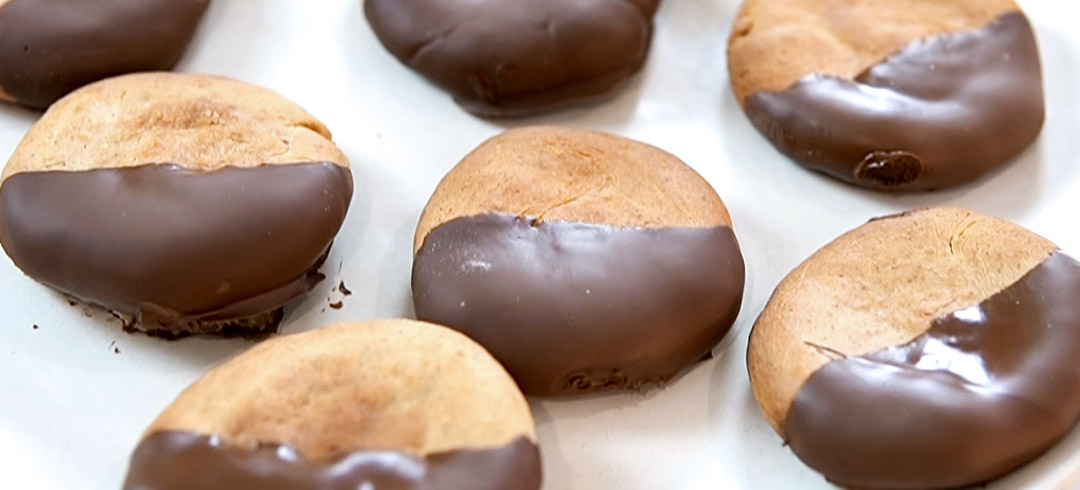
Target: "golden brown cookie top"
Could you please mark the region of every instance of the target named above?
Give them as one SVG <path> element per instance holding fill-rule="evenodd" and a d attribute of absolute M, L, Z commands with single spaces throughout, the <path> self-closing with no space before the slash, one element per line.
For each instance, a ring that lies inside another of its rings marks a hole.
<path fill-rule="evenodd" d="M 535 441 L 535 428 L 528 404 L 508 374 L 485 350 L 460 333 L 430 324 L 407 320 L 386 320 L 342 325 L 268 340 L 214 369 L 183 392 L 148 429 L 145 436 L 164 431 L 182 431 L 219 436 L 224 443 L 248 448 L 263 443 L 287 445 L 313 461 L 364 449 L 388 449 L 419 456 L 460 449 L 482 449 L 498 447 L 523 436 Z"/>
<path fill-rule="evenodd" d="M 190 169 L 213 170 L 225 167 L 253 167 L 265 164 L 332 162 L 345 167 L 349 165 L 345 155 L 333 144 L 329 130 L 303 109 L 273 91 L 243 82 L 214 76 L 154 72 L 120 76 L 92 84 L 76 91 L 54 104 L 30 130 L 16 149 L 3 172 L 4 179 L 21 171 L 71 171 L 131 167 L 149 164 L 176 164 Z"/>
<path fill-rule="evenodd" d="M 984 27 L 1003 14 L 1020 10 L 1013 0 L 914 0 L 906 1 L 884 0 L 746 0 L 735 22 L 729 43 L 728 58 L 733 89 L 741 104 L 755 92 L 784 90 L 811 73 L 850 79 L 913 42 L 932 36 Z"/>
<path fill-rule="evenodd" d="M 781 282 L 752 330 L 747 357 L 754 394 L 770 424 L 783 436 L 788 411 L 800 387 L 815 371 L 838 357 L 859 356 L 908 342 L 929 330 L 934 319 L 981 302 L 1010 285 L 1047 259 L 1058 248 L 1047 240 L 1019 226 L 1003 220 L 956 208 L 933 208 L 872 221 L 832 241 L 805 261 Z"/>
<path fill-rule="evenodd" d="M 437 226 L 455 218 L 495 212 L 530 217 L 544 221 L 577 221 L 623 227 L 660 227 L 675 226 L 696 227 L 731 226 L 730 216 L 721 199 L 703 178 L 675 156 L 651 145 L 606 133 L 557 127 L 527 127 L 510 130 L 489 140 L 469 154 L 442 179 L 421 216 L 414 242 L 414 252 L 419 249 L 428 233 Z"/>

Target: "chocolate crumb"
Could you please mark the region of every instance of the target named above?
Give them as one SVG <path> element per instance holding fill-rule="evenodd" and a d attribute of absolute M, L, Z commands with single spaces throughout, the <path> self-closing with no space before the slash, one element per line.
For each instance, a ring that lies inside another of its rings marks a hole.
<path fill-rule="evenodd" d="M 39 329 L 39 325 L 35 324 L 34 323 L 32 327 L 34 330 L 38 330 Z"/>
<path fill-rule="evenodd" d="M 118 347 L 114 347 L 113 350 L 115 354 L 120 354 L 120 351 Z"/>
<path fill-rule="evenodd" d="M 345 296 L 350 296 L 353 292 L 347 288 L 343 280 L 339 283 L 338 288 L 338 290 Z"/>
<path fill-rule="evenodd" d="M 341 301 L 337 301 L 339 302 L 330 303 L 329 306 L 334 309 L 336 310 L 340 310 L 343 306 L 343 302 Z"/>

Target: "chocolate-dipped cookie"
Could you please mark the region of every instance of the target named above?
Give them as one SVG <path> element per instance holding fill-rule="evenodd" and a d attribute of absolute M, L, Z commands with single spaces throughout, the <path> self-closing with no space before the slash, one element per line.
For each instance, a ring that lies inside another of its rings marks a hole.
<path fill-rule="evenodd" d="M 45 108 L 66 94 L 86 84 L 116 75 L 140 71 L 169 70 L 178 62 L 207 7 L 210 0 L 0 0 L 0 100 L 11 101 L 34 108 Z"/>
<path fill-rule="evenodd" d="M 1080 264 L 1045 239 L 1014 224 L 960 209 L 927 209 L 875 220 L 842 236 L 812 255 L 781 282 L 751 332 L 747 361 L 753 392 L 766 418 L 798 457 L 836 484 L 861 489 L 930 489 L 963 487 L 990 481 L 1037 457 L 1072 429 L 1080 414 Z"/>
<path fill-rule="evenodd" d="M 752 122 L 779 150 L 803 166 L 863 187 L 881 190 L 926 190 L 968 183 L 1007 163 L 1037 139 L 1045 116 L 1039 55 L 1030 23 L 1012 0 L 746 0 L 731 32 L 728 59 L 732 88 Z"/>
<path fill-rule="evenodd" d="M 0 242 L 17 267 L 39 282 L 124 316 L 130 328 L 169 338 L 198 333 L 252 335 L 274 331 L 281 317 L 281 306 L 309 291 L 322 277 L 317 270 L 344 219 L 353 190 L 348 160 L 332 142 L 325 126 L 295 104 L 266 89 L 233 80 L 205 76 L 153 73 L 118 77 L 88 85 L 57 102 L 24 137 L 4 169 L 0 186 Z"/>
<path fill-rule="evenodd" d="M 375 33 L 387 50 L 403 63 L 449 91 L 457 103 L 470 112 L 485 117 L 512 117 L 528 115 L 562 105 L 601 97 L 620 86 L 644 64 L 652 34 L 652 18 L 661 0 L 365 0 L 365 14 Z"/>
<path fill-rule="evenodd" d="M 739 311 L 744 283 L 744 265 L 727 209 L 709 184 L 676 157 L 655 147 L 609 134 L 549 127 L 515 129 L 491 139 L 468 155 L 442 179 L 422 214 L 415 237 L 412 285 L 417 317 L 458 329 L 483 345 L 504 364 L 528 395 L 569 395 L 610 388 L 638 389 L 650 383 L 661 383 L 708 354 L 730 328 Z"/>
<path fill-rule="evenodd" d="M 320 490 L 324 489 L 469 490 L 539 490 L 541 481 L 540 459 L 530 408 L 506 371 L 479 346 L 461 334 L 438 326 L 401 319 L 342 325 L 268 340 L 211 371 L 184 391 L 150 426 L 132 456 L 124 490 Z"/>

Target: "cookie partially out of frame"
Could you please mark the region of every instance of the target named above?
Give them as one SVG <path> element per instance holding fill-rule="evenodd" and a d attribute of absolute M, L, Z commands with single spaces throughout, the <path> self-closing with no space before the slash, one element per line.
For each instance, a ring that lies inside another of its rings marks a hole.
<path fill-rule="evenodd" d="M 323 277 L 317 271 L 344 219 L 353 192 L 348 160 L 333 143 L 325 126 L 295 104 L 266 89 L 224 78 L 151 72 L 113 78 L 84 87 L 55 104 L 27 133 L 4 169 L 0 183 L 0 243 L 16 265 L 33 279 L 81 300 L 102 306 L 129 319 L 131 328 L 166 337 L 202 334 L 256 335 L 276 330 L 284 304 L 305 294 Z"/>
<path fill-rule="evenodd" d="M 782 152 L 803 166 L 860 186 L 880 190 L 918 190 L 950 187 L 970 182 L 1006 164 L 1038 138 L 1044 119 L 1044 104 L 1039 54 L 1030 23 L 1013 0 L 747 0 L 738 16 L 729 43 L 729 71 L 734 92 L 754 125 Z"/>
<path fill-rule="evenodd" d="M 490 139 L 468 155 L 444 177 L 423 212 L 415 235 L 412 286 L 417 317 L 463 331 L 491 351 L 507 368 L 528 395 L 570 395 L 612 388 L 636 389 L 667 381 L 682 369 L 704 358 L 729 330 L 739 311 L 744 286 L 744 264 L 726 207 L 710 185 L 677 157 L 650 145 L 605 133 L 550 127 L 514 129 Z"/>
<path fill-rule="evenodd" d="M 272 339 L 215 368 L 184 391 L 150 426 L 132 456 L 124 490 L 307 490 L 340 489 L 462 490 L 540 490 L 540 457 L 529 405 L 504 369 L 482 348 L 464 336 L 443 327 L 407 320 L 387 320 L 338 325 L 315 331 Z"/>
<path fill-rule="evenodd" d="M 82 86 L 101 79 L 132 72 L 170 69 L 179 61 L 208 5 L 210 0 L 0 0 L 0 100 L 9 100 L 29 107 L 45 108 L 66 94 Z"/>
<path fill-rule="evenodd" d="M 932 489 L 964 487 L 993 480 L 1040 455 L 1073 428 L 1080 411 L 1080 264 L 1043 238 L 1013 223 L 963 210 L 946 208 L 922 210 L 874 220 L 834 240 L 805 261 L 781 282 L 751 332 L 747 362 L 754 394 L 765 416 L 797 456 L 837 485 L 862 489 Z"/>
<path fill-rule="evenodd" d="M 379 40 L 398 60 L 449 91 L 457 103 L 470 112 L 484 117 L 513 117 L 529 115 L 565 105 L 599 98 L 617 89 L 644 64 L 652 36 L 652 21 L 661 0 L 365 0 L 364 7 L 366 16 Z"/>

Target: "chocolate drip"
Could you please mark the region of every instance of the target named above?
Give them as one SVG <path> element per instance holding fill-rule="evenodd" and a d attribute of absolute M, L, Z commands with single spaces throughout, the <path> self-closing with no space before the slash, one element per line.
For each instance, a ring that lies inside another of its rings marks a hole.
<path fill-rule="evenodd" d="M 1009 13 L 983 28 L 962 33 L 936 36 L 913 44 L 852 80 L 812 75 L 781 92 L 758 92 L 746 100 L 746 111 L 755 126 L 783 153 L 804 166 L 861 186 L 885 190 L 931 189 L 962 184 L 976 179 L 1020 153 L 1039 135 L 1044 118 L 1042 82 L 1039 55 L 1031 27 L 1023 13 Z"/>
<path fill-rule="evenodd" d="M 431 230 L 415 258 L 412 281 L 417 318 L 459 329 L 488 349 L 506 367 L 526 393 L 541 395 L 567 395 L 614 387 L 639 388 L 647 383 L 666 381 L 681 369 L 705 357 L 732 326 L 740 307 L 744 282 L 744 263 L 735 237 L 730 227 L 694 228 L 622 228 L 586 223 L 552 222 L 538 223 L 526 218 L 494 213 L 451 220 Z"/>
<path fill-rule="evenodd" d="M 12 0 L 0 7 L 0 88 L 20 103 L 34 108 L 45 108 L 67 93 L 89 83 L 123 73 L 171 69 L 179 60 L 210 0 Z"/>
<path fill-rule="evenodd" d="M 807 464 L 838 484 L 859 488 L 886 489 L 954 488 L 981 483 L 998 477 L 1038 456 L 1071 430 L 1080 415 L 1080 273 L 1080 263 L 1057 252 L 1017 282 L 979 304 L 937 319 L 926 333 L 907 344 L 866 355 L 831 362 L 814 373 L 799 390 L 784 425 L 791 449 Z"/>
<path fill-rule="evenodd" d="M 214 437 L 176 431 L 155 433 L 144 440 L 133 454 L 124 490 L 462 490 L 539 490 L 541 482 L 540 454 L 536 444 L 523 436 L 502 447 L 490 449 L 465 449 L 434 454 L 422 459 L 398 451 L 376 450 L 352 451 L 326 461 L 308 461 L 286 446 L 268 444 L 255 449 L 244 449 L 227 446 Z"/>
<path fill-rule="evenodd" d="M 383 45 L 400 61 L 451 92 L 456 102 L 472 113 L 487 117 L 515 117 L 537 112 L 566 103 L 603 95 L 620 85 L 644 63 L 651 37 L 653 15 L 660 0 L 487 0 L 464 2 L 457 0 L 367 0 L 364 5 L 366 17 Z"/>
<path fill-rule="evenodd" d="M 17 266 L 34 279 L 76 297 L 165 327 L 189 322 L 236 319 L 270 311 L 309 291 L 322 276 L 310 273 L 320 261 L 343 222 L 352 193 L 351 171 L 333 163 L 307 163 L 197 171 L 169 164 L 81 171 L 56 171 L 17 173 L 4 180 L 0 192 L 0 243 Z"/>

